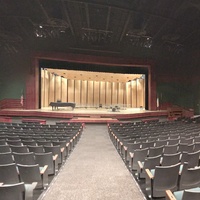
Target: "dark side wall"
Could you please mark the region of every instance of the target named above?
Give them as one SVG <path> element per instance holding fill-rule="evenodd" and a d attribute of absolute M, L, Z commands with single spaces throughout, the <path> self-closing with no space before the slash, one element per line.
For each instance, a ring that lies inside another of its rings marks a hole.
<path fill-rule="evenodd" d="M 156 68 L 157 95 L 159 99 L 160 105 L 160 109 L 164 108 L 165 110 L 167 105 L 177 105 L 183 107 L 187 109 L 194 109 L 195 114 L 200 114 L 200 81 L 200 77 L 200 73 L 199 69 L 198 71 L 197 56 L 195 60 L 192 55 L 187 54 L 187 55 L 180 56 L 173 59 L 174 58 L 163 59 L 162 62 L 158 62 Z"/>
<path fill-rule="evenodd" d="M 30 68 L 30 57 L 29 53 L 24 52 L 22 53 L 9 54 L 5 52 L 6 53 L 1 53 L 0 58 L 0 100 L 5 99 L 19 99 L 21 95 L 25 90 L 26 78 Z"/>

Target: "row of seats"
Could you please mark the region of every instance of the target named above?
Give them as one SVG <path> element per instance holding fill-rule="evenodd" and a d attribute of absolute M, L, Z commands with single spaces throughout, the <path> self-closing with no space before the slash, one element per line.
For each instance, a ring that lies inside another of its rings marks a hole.
<path fill-rule="evenodd" d="M 199 141 L 199 128 L 197 124 L 187 123 L 181 121 L 175 122 L 167 122 L 161 123 L 156 122 L 150 124 L 146 123 L 134 124 L 136 123 L 109 124 L 108 129 L 111 139 L 116 148 L 119 152 L 123 160 L 127 161 L 129 169 L 139 178 L 145 178 L 146 194 L 152 198 L 161 197 L 167 197 L 172 196 L 174 191 L 193 188 L 197 191 L 199 190 L 194 187 L 200 186 L 200 175 L 199 158 L 200 154 Z M 183 197 L 183 190 L 180 196 Z"/>
<path fill-rule="evenodd" d="M 63 134 L 67 134 L 70 139 L 66 138 L 61 140 L 57 137 L 51 140 L 46 138 L 40 138 L 40 140 L 35 138 L 30 138 L 30 135 L 33 136 L 36 129 L 31 129 L 36 125 L 28 124 L 29 129 L 21 129 L 25 124 L 16 124 L 13 126 L 19 127 L 18 131 L 13 127 L 9 124 L 4 125 L 0 124 L 0 136 L 5 135 L 10 137 L 0 139 L 0 194 L 5 194 L 0 196 L 0 200 L 14 199 L 19 200 L 33 200 L 33 194 L 35 189 L 45 189 L 48 185 L 53 176 L 57 175 L 57 173 L 60 168 L 64 163 L 71 152 L 77 143 L 81 135 L 83 127 L 80 123 L 74 130 L 70 129 L 70 133 L 64 130 L 58 130 Z M 48 129 L 49 133 L 37 133 L 37 137 L 38 136 L 42 137 L 38 134 L 44 134 L 49 136 L 52 134 L 56 134 L 56 129 L 54 126 L 52 133 Z M 20 143 L 8 143 L 11 141 L 16 141 L 17 136 Z M 42 127 L 44 125 L 37 125 L 37 132 Z M 22 134 L 22 130 L 25 137 L 28 135 L 28 138 L 20 138 Z M 26 136 L 26 131 L 27 130 L 28 134 Z M 62 127 L 66 127 L 63 124 Z"/>

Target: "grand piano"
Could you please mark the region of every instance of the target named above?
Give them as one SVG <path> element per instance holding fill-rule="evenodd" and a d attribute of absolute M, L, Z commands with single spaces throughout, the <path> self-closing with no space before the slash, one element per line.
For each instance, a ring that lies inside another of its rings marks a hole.
<path fill-rule="evenodd" d="M 52 106 L 52 110 L 58 110 L 58 107 L 71 107 L 73 111 L 76 105 L 75 103 L 71 102 L 64 102 L 58 101 L 56 102 L 50 102 L 50 104 L 48 105 Z"/>

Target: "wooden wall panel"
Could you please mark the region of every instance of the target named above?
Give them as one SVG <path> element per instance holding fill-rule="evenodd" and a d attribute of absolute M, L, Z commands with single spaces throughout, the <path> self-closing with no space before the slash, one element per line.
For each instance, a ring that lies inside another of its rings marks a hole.
<path fill-rule="evenodd" d="M 99 86 L 100 82 L 94 81 L 94 105 L 95 107 L 99 107 L 100 101 L 100 93 Z"/>
<path fill-rule="evenodd" d="M 106 105 L 108 106 L 112 105 L 111 100 L 111 82 L 106 82 Z"/>
<path fill-rule="evenodd" d="M 80 104 L 81 100 L 80 102 L 81 95 L 80 91 L 81 93 L 81 81 L 79 80 L 75 80 L 75 101 L 73 101 L 77 103 L 75 104 L 80 107 Z"/>
<path fill-rule="evenodd" d="M 67 79 L 66 78 L 62 78 L 61 82 L 62 86 L 62 90 L 61 93 L 62 91 L 61 96 L 61 101 L 63 102 L 67 102 Z"/>
<path fill-rule="evenodd" d="M 82 107 L 86 107 L 87 105 L 87 81 L 82 81 L 81 86 L 81 91 L 82 89 L 81 96 L 81 105 Z"/>
<path fill-rule="evenodd" d="M 138 79 L 138 107 L 140 107 L 144 108 L 144 80 L 142 79 Z"/>
<path fill-rule="evenodd" d="M 74 80 L 68 79 L 68 102 L 74 102 Z"/>
<path fill-rule="evenodd" d="M 55 101 L 54 94 L 54 87 L 55 79 L 54 81 L 55 77 L 53 74 L 49 73 L 49 102 L 54 102 Z"/>
<path fill-rule="evenodd" d="M 44 71 L 43 75 L 44 73 L 44 90 L 43 88 L 44 94 L 43 92 L 44 98 L 44 106 L 47 107 L 49 106 L 49 79 L 48 72 L 46 70 L 42 70 Z"/>
<path fill-rule="evenodd" d="M 88 102 L 88 107 L 93 107 L 94 101 L 94 95 L 93 97 L 94 93 L 94 90 L 93 81 L 88 81 L 88 99 L 87 104 Z"/>
<path fill-rule="evenodd" d="M 131 95 L 130 91 L 131 85 L 129 81 L 127 84 L 126 82 L 126 98 L 127 102 L 126 100 L 127 107 L 131 107 Z"/>
<path fill-rule="evenodd" d="M 106 104 L 106 99 L 105 90 L 106 92 L 105 87 L 106 86 L 105 82 L 101 82 L 99 83 L 100 85 L 99 84 L 100 92 L 100 105 L 101 103 L 104 107 Z"/>
<path fill-rule="evenodd" d="M 136 84 L 136 80 L 133 80 L 132 83 L 132 107 L 135 108 L 137 107 L 137 93 Z"/>
<path fill-rule="evenodd" d="M 117 82 L 112 82 L 111 85 L 112 95 L 111 93 L 112 98 L 112 102 L 110 102 L 114 105 L 118 104 L 117 103 L 118 98 L 117 97 L 118 93 Z"/>
<path fill-rule="evenodd" d="M 41 103 L 42 107 L 45 107 L 45 97 L 44 93 L 45 87 L 45 72 L 43 69 L 41 72 Z"/>
<path fill-rule="evenodd" d="M 118 103 L 120 106 L 124 106 L 122 105 L 123 103 L 123 83 L 118 83 Z"/>
<path fill-rule="evenodd" d="M 55 101 L 60 100 L 61 100 L 61 77 L 59 76 L 55 76 Z"/>

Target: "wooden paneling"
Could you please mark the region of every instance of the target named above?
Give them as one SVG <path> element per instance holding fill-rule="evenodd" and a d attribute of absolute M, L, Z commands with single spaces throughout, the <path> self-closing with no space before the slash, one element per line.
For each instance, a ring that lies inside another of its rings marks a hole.
<path fill-rule="evenodd" d="M 88 81 L 88 96 L 87 94 L 88 99 L 87 97 L 88 101 L 87 99 L 88 107 L 93 107 L 94 105 L 94 98 L 93 93 L 94 95 L 93 85 L 93 81 Z"/>
<path fill-rule="evenodd" d="M 125 83 L 113 82 L 102 82 L 90 80 L 91 81 L 73 80 L 64 78 L 50 73 L 44 70 L 41 74 L 42 107 L 48 106 L 51 101 L 55 101 L 60 100 L 64 102 L 75 102 L 78 107 L 99 107 L 99 103 L 100 105 L 109 107 L 112 105 L 117 105 L 135 108 L 139 108 L 140 106 L 144 107 L 145 103 L 145 79 L 137 79 L 130 82 Z"/>
<path fill-rule="evenodd" d="M 99 107 L 100 101 L 100 91 L 99 88 L 100 90 L 99 86 L 100 82 L 94 81 L 94 105 L 95 107 Z"/>
<path fill-rule="evenodd" d="M 62 102 L 67 102 L 67 79 L 63 78 L 61 80 L 62 87 L 62 91 L 61 98 Z"/>
<path fill-rule="evenodd" d="M 81 102 L 80 104 L 81 100 L 80 102 L 81 98 L 80 100 L 81 96 L 81 81 L 79 80 L 75 80 L 75 101 L 73 102 L 76 102 L 77 107 L 78 106 L 80 106 Z"/>
<path fill-rule="evenodd" d="M 68 80 L 68 102 L 74 102 L 74 80 Z"/>
<path fill-rule="evenodd" d="M 87 81 L 82 81 L 81 88 L 81 92 L 82 90 L 81 95 L 81 105 L 84 107 L 88 106 L 87 105 Z"/>

